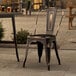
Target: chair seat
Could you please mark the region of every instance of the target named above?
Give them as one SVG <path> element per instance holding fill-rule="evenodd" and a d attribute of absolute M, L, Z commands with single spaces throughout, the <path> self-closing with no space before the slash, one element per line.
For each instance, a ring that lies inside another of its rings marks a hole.
<path fill-rule="evenodd" d="M 36 36 L 47 37 L 45 36 L 49 37 L 52 36 L 50 37 L 54 37 L 56 35 L 44 34 L 37 34 L 33 35 L 29 35 L 32 36 Z"/>
<path fill-rule="evenodd" d="M 51 40 L 49 41 L 55 41 L 56 40 L 56 36 L 55 35 L 45 34 L 36 34 L 34 35 L 29 35 L 27 39 L 28 40 L 32 42 L 33 41 L 34 42 L 41 41 L 41 39 L 43 43 L 43 40 L 49 39 Z"/>

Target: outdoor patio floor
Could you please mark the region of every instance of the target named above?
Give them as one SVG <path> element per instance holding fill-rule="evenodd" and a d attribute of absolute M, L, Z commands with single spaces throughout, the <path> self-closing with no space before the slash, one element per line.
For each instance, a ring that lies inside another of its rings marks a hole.
<path fill-rule="evenodd" d="M 37 49 L 30 49 L 29 52 L 28 58 L 26 63 L 26 67 L 24 68 L 22 67 L 25 54 L 25 48 L 19 48 L 18 50 L 19 52 L 20 62 L 17 62 L 15 54 L 15 49 L 13 48 L 0 48 L 0 76 L 76 76 L 76 51 L 74 50 L 59 50 L 59 53 L 61 61 L 61 65 L 58 65 L 57 60 L 55 55 L 54 50 L 52 50 L 51 55 L 51 68 L 49 72 L 47 69 L 47 68 L 45 60 L 45 53 L 43 50 L 42 62 L 40 63 L 38 63 Z"/>

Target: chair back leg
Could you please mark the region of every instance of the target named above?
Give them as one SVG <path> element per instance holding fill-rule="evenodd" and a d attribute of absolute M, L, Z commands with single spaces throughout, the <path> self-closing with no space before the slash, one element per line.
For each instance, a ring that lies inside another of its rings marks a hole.
<path fill-rule="evenodd" d="M 61 64 L 58 52 L 57 47 L 56 41 L 57 40 L 53 41 L 54 46 L 57 59 L 58 59 L 58 64 L 60 65 Z"/>
<path fill-rule="evenodd" d="M 43 44 L 41 42 L 37 41 L 38 52 L 39 62 L 40 64 L 42 55 L 43 49 Z"/>
<path fill-rule="evenodd" d="M 29 47 L 29 42 L 27 42 L 26 49 L 25 58 L 23 63 L 23 67 L 25 67 L 25 64 L 27 59 Z"/>

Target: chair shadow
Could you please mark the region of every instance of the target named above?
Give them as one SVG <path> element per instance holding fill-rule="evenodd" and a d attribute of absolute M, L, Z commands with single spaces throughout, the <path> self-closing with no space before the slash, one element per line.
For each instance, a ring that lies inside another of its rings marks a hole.
<path fill-rule="evenodd" d="M 76 30 L 76 26 L 73 26 L 69 29 L 72 30 Z"/>
<path fill-rule="evenodd" d="M 35 70 L 39 71 L 38 70 L 44 71 L 48 71 L 47 65 L 44 63 L 31 63 L 29 64 L 27 63 L 25 68 L 24 69 Z M 50 71 L 68 71 L 69 70 L 69 66 L 65 65 L 62 64 L 62 65 L 55 64 L 51 64 L 50 67 Z"/>

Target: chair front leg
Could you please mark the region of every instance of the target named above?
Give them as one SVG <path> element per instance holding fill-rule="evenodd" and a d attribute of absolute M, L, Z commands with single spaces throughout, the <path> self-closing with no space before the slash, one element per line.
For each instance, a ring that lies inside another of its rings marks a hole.
<path fill-rule="evenodd" d="M 47 58 L 47 64 L 49 72 L 50 70 L 50 47 L 48 47 L 46 48 L 46 52 L 47 56 L 46 54 Z"/>
<path fill-rule="evenodd" d="M 47 39 L 46 41 L 45 51 L 46 57 L 46 62 L 48 67 L 48 71 L 50 71 L 50 49 L 51 45 Z"/>

